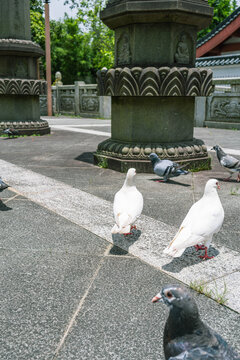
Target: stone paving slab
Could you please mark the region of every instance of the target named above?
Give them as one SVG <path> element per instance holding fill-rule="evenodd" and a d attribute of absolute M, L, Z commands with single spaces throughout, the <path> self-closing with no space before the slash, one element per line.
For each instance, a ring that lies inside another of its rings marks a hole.
<path fill-rule="evenodd" d="M 163 359 L 162 346 L 162 326 L 168 317 L 168 310 L 164 304 L 151 304 L 151 297 L 156 295 L 156 289 L 160 289 L 162 284 L 170 281 L 168 276 L 163 274 L 137 259 L 118 258 L 114 259 L 106 258 L 82 308 L 70 333 L 55 359 L 60 360 L 92 359 L 101 360 L 137 360 L 142 359 L 150 360 Z M 224 334 L 226 339 L 232 339 L 232 333 L 237 332 L 238 326 L 237 318 L 224 307 L 219 307 L 218 318 L 214 318 L 213 301 L 193 292 L 196 299 L 202 319 L 219 331 Z M 225 319 L 228 313 L 230 318 Z"/>
<path fill-rule="evenodd" d="M 226 277 L 226 283 L 228 279 L 228 275 L 238 271 L 240 267 L 240 253 L 231 249 L 226 246 L 211 250 L 216 257 L 207 261 L 200 260 L 192 248 L 185 251 L 181 258 L 172 259 L 162 253 L 163 250 L 172 239 L 178 229 L 163 222 L 151 218 L 144 215 L 138 220 L 137 225 L 139 229 L 132 237 L 126 238 L 121 235 L 111 235 L 110 230 L 113 224 L 112 203 L 95 196 L 74 188 L 50 178 L 19 167 L 4 161 L 0 160 L 0 166 L 5 177 L 16 191 L 45 207 L 88 230 L 94 234 L 128 251 L 132 254 L 167 273 L 188 285 L 197 278 L 202 281 L 209 282 L 221 277 Z M 227 284 L 229 296 L 231 296 L 231 291 L 237 291 Z M 232 305 L 234 310 L 239 309 L 239 304 Z"/>
<path fill-rule="evenodd" d="M 0 317 L 1 325 L 1 334 L 0 359 L 5 360 L 15 359 L 22 360 L 51 359 L 63 332 L 65 327 L 76 308 L 80 298 L 84 295 L 90 280 L 94 273 L 101 258 L 89 255 L 88 257 L 77 254 L 60 254 L 56 253 L 52 254 L 46 252 L 36 251 L 24 251 L 0 250 L 1 264 L 1 285 L 0 289 L 1 307 Z"/>

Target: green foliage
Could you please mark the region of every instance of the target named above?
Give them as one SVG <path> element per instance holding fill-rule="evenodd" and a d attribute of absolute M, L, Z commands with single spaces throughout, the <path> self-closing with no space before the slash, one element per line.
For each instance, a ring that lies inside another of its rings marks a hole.
<path fill-rule="evenodd" d="M 32 10 L 30 10 L 31 30 L 32 36 L 32 40 L 37 43 L 44 49 L 45 47 L 45 30 L 44 19 L 42 13 Z"/>
<path fill-rule="evenodd" d="M 43 14 L 44 7 L 44 3 L 43 0 L 30 0 L 30 10 L 33 11 L 38 12 L 42 14 Z"/>
<path fill-rule="evenodd" d="M 202 38 L 204 36 L 208 33 L 210 32 L 218 25 L 235 10 L 237 6 L 236 1 L 237 0 L 208 0 L 208 4 L 214 9 L 214 13 L 211 24 L 210 23 L 209 27 L 204 29 L 199 32 L 198 33 L 198 39 Z"/>
<path fill-rule="evenodd" d="M 56 71 L 61 71 L 64 84 L 71 84 L 77 80 L 83 80 L 87 82 L 96 82 L 96 71 L 104 67 L 110 68 L 113 64 L 114 58 L 113 52 L 114 48 L 114 33 L 103 24 L 99 17 L 100 11 L 105 5 L 106 0 L 91 0 L 87 1 L 81 0 L 66 0 L 64 3 L 78 8 L 78 14 L 75 19 L 71 18 L 66 15 L 62 21 L 50 21 L 51 36 L 52 72 L 52 79 L 54 80 Z M 36 42 L 44 49 L 45 47 L 45 27 L 43 13 L 44 8 L 42 0 L 31 0 L 31 23 L 32 39 Z M 45 59 L 42 59 L 44 69 L 45 67 Z"/>
<path fill-rule="evenodd" d="M 73 6 L 78 6 L 78 19 L 83 28 L 86 38 L 88 38 L 88 42 L 91 53 L 92 65 L 91 70 L 94 75 L 98 69 L 105 67 L 109 68 L 113 66 L 114 58 L 114 32 L 107 27 L 103 23 L 100 19 L 100 12 L 105 6 L 107 0 L 87 0 L 89 1 L 81 0 L 77 1 L 75 0 L 71 0 Z"/>
<path fill-rule="evenodd" d="M 63 82 L 66 84 L 71 84 L 77 80 L 86 80 L 86 77 L 91 76 L 91 52 L 89 51 L 88 38 L 81 33 L 78 19 L 74 19 L 66 16 L 63 21 L 51 21 L 51 37 L 52 59 L 52 71 L 54 77 L 55 71 L 61 71 L 63 78 Z"/>

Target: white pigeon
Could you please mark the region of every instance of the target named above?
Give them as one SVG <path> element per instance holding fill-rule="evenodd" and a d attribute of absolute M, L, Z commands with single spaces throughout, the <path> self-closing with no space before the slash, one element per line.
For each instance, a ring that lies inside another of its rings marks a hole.
<path fill-rule="evenodd" d="M 134 183 L 134 179 L 136 174 L 136 170 L 134 168 L 130 168 L 127 173 L 125 181 L 121 189 L 115 194 L 113 208 L 115 220 L 116 223 L 110 232 L 115 233 L 125 234 L 125 235 L 129 234 L 132 227 L 132 225 L 141 214 L 143 207 L 143 197 L 141 193 L 137 189 Z"/>
<path fill-rule="evenodd" d="M 219 231 L 222 225 L 224 218 L 224 211 L 220 200 L 217 191 L 220 188 L 217 179 L 209 179 L 206 184 L 203 197 L 192 206 L 187 214 L 174 238 L 169 245 L 164 251 L 164 253 L 176 257 L 181 256 L 185 249 L 191 246 L 195 246 L 197 250 L 205 250 L 205 255 L 200 257 L 204 259 L 212 258 L 206 254 L 212 240 L 213 235 Z"/>

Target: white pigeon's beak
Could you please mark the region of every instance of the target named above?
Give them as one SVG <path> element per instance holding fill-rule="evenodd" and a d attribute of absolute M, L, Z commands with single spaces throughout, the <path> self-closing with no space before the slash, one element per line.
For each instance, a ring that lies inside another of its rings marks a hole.
<path fill-rule="evenodd" d="M 218 182 L 217 184 L 217 189 L 220 189 L 221 188 Z"/>
<path fill-rule="evenodd" d="M 162 297 L 160 293 L 158 293 L 154 298 L 153 296 L 152 303 L 154 303 L 158 302 L 162 300 Z"/>

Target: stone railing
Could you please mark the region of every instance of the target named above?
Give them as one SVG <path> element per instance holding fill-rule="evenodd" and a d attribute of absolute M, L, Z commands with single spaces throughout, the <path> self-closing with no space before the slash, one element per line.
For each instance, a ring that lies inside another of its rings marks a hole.
<path fill-rule="evenodd" d="M 232 78 L 219 78 L 213 79 L 213 83 L 215 88 L 214 92 L 211 96 L 203 98 L 196 98 L 195 121 L 196 126 L 204 126 L 217 128 L 234 129 L 240 129 L 240 77 L 236 77 Z"/>
<path fill-rule="evenodd" d="M 94 118 L 111 118 L 111 97 L 107 96 L 98 96 L 97 91 L 97 84 L 86 84 L 80 81 L 76 81 L 73 85 L 60 85 L 52 86 L 53 104 L 53 114 L 59 114 L 76 116 Z M 42 95 L 40 98 L 40 107 L 41 115 L 47 115 L 46 95 Z"/>

